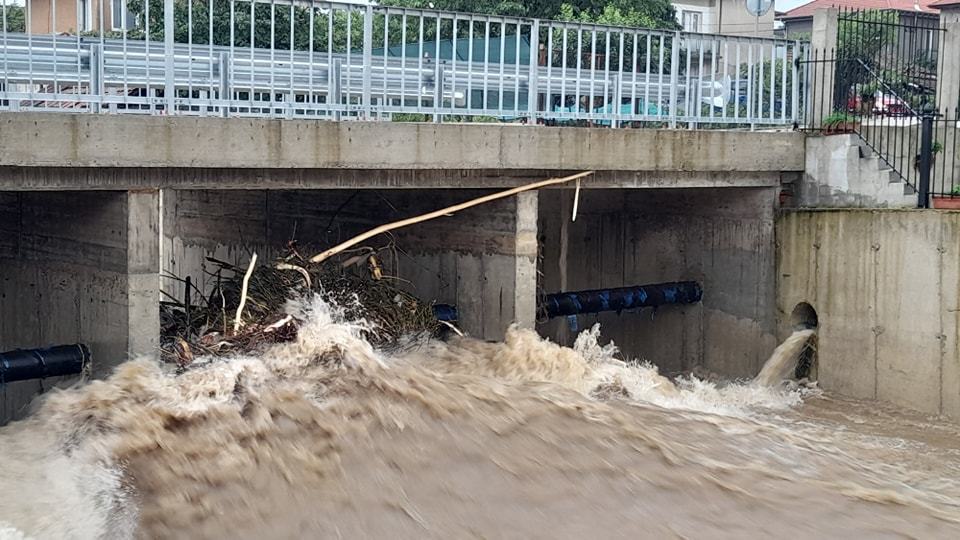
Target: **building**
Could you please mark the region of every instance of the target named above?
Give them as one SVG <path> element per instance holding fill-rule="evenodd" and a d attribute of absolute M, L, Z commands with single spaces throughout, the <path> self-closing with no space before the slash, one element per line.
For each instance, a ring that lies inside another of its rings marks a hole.
<path fill-rule="evenodd" d="M 135 17 L 126 8 L 126 0 L 31 0 L 30 31 L 34 33 L 59 33 L 74 34 L 88 32 L 99 32 L 102 28 L 105 32 L 122 31 L 124 24 L 128 29 L 136 27 Z"/>
<path fill-rule="evenodd" d="M 691 32 L 747 36 L 773 37 L 774 31 L 774 12 L 772 8 L 765 14 L 759 18 L 752 15 L 747 11 L 746 4 L 747 0 L 684 0 L 680 2 L 673 2 L 676 11 L 677 21 L 682 27 L 684 31 Z"/>
<path fill-rule="evenodd" d="M 933 5 L 937 0 L 814 0 L 786 12 L 777 14 L 777 20 L 783 23 L 783 36 L 789 39 L 808 39 L 812 30 L 814 12 L 819 9 L 832 8 L 855 10 L 871 10 L 898 11 L 900 15 L 900 23 L 909 26 L 929 26 L 931 21 L 936 21 L 939 16 L 939 9 Z"/>

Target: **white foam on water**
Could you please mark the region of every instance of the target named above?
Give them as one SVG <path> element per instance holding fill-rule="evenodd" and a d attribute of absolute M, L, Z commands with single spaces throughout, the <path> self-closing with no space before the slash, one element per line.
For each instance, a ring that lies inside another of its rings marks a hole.
<path fill-rule="evenodd" d="M 774 354 L 754 381 L 718 383 L 687 376 L 671 381 L 649 363 L 621 361 L 614 343 L 601 344 L 599 325 L 579 334 L 573 347 L 562 347 L 528 330 L 511 328 L 502 344 L 459 338 L 449 342 L 419 341 L 386 355 L 364 340 L 365 322 L 345 320 L 344 311 L 314 299 L 288 305 L 288 311 L 304 323 L 295 342 L 273 346 L 261 354 L 225 359 L 201 359 L 179 376 L 145 360 L 126 362 L 109 379 L 50 394 L 32 417 L 0 429 L 0 484 L 8 496 L 0 497 L 0 538 L 129 538 L 133 536 L 230 536 L 230 530 L 292 537 L 353 530 L 367 534 L 384 513 L 360 511 L 368 498 L 398 509 L 419 528 L 427 523 L 425 515 L 452 515 L 463 507 L 451 496 L 417 509 L 404 502 L 431 483 L 467 482 L 491 458 L 511 478 L 553 478 L 557 484 L 534 500 L 547 500 L 554 491 L 571 490 L 586 495 L 602 464 L 621 459 L 639 482 L 657 477 L 667 491 L 645 487 L 652 517 L 697 516 L 699 504 L 734 505 L 727 492 L 765 498 L 765 505 L 734 506 L 780 532 L 786 521 L 780 509 L 798 501 L 832 500 L 841 515 L 825 514 L 824 529 L 854 526 L 873 511 L 863 501 L 879 504 L 891 520 L 902 511 L 916 519 L 904 532 L 944 520 L 959 499 L 925 477 L 918 485 L 907 472 L 886 483 L 880 468 L 857 462 L 858 451 L 882 461 L 883 449 L 848 445 L 829 431 L 773 425 L 776 414 L 787 414 L 818 391 L 783 383 L 811 332 L 794 333 Z M 381 485 L 396 470 L 415 470 L 422 461 L 426 465 L 395 495 Z M 431 441 L 476 441 L 471 448 L 449 449 L 464 455 L 431 455 Z M 669 489 L 705 489 L 702 501 L 673 500 Z M 444 529 L 447 537 L 468 534 L 455 523 Z M 661 524 L 651 529 L 674 534 L 686 528 Z M 492 493 L 485 506 L 471 503 L 479 513 L 504 495 Z M 368 487 L 363 481 L 368 470 L 378 471 Z M 445 460 L 454 459 L 449 470 L 438 469 Z M 432 500 L 433 492 L 423 491 L 419 500 Z M 715 527 L 733 526 L 716 516 Z M 580 445 L 584 450 L 568 453 L 569 444 Z M 585 506 L 583 520 L 597 514 Z M 723 493 L 713 495 L 706 486 L 719 487 Z M 343 513 L 316 520 L 337 508 Z M 474 486 L 480 499 L 486 483 Z"/>

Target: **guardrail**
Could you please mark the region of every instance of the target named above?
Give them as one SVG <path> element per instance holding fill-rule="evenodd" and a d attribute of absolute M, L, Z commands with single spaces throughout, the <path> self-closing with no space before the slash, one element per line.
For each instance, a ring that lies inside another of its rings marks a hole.
<path fill-rule="evenodd" d="M 802 109 L 799 58 L 806 54 L 806 45 L 796 41 L 701 34 L 333 2 L 277 0 L 25 0 L 21 7 L 4 0 L 0 33 L 0 109 L 337 119 L 396 119 L 398 115 L 426 115 L 436 121 L 482 117 L 488 120 L 604 125 L 713 126 L 795 125 Z"/>

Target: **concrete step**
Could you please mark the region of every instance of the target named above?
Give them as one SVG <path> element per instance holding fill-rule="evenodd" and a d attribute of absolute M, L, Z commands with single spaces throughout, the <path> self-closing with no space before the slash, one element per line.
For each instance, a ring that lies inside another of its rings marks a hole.
<path fill-rule="evenodd" d="M 879 157 L 879 156 L 875 155 L 874 156 L 865 158 L 861 156 L 861 163 L 873 170 L 876 170 L 882 172 L 889 171 L 893 171 L 892 167 Z"/>

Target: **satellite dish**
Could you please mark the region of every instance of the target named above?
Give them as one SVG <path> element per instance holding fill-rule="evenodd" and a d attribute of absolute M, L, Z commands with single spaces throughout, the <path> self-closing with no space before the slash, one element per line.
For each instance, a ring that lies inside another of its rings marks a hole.
<path fill-rule="evenodd" d="M 746 0 L 745 6 L 748 12 L 755 17 L 759 17 L 765 15 L 770 10 L 773 5 L 773 0 Z"/>

